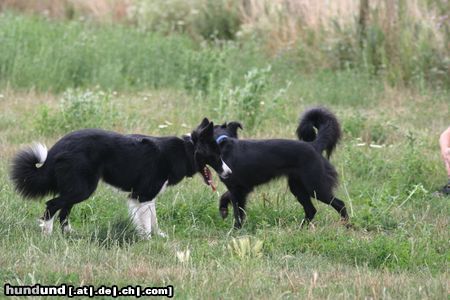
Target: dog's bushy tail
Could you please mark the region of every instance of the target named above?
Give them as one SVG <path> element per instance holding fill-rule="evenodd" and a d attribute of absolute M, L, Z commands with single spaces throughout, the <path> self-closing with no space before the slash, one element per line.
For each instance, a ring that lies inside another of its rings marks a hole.
<path fill-rule="evenodd" d="M 311 142 L 316 150 L 321 153 L 325 150 L 327 158 L 329 159 L 341 137 L 341 130 L 340 125 L 335 115 L 327 109 L 323 107 L 314 107 L 305 112 L 300 119 L 300 122 L 296 132 L 299 139 L 307 142 Z M 316 133 L 315 127 L 317 129 Z"/>
<path fill-rule="evenodd" d="M 35 198 L 44 196 L 51 192 L 51 187 L 50 180 L 45 167 L 45 163 L 47 156 L 47 150 L 45 146 L 41 144 L 36 144 L 28 148 L 22 150 L 17 154 L 13 160 L 10 175 L 12 181 L 17 191 L 25 198 Z M 40 163 L 40 167 L 36 166 Z"/>

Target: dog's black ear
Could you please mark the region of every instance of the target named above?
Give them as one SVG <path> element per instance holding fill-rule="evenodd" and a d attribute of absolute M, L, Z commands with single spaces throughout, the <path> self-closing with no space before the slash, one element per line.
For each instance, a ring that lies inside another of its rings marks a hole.
<path fill-rule="evenodd" d="M 197 143 L 198 139 L 198 133 L 197 131 L 193 131 L 190 136 L 191 140 L 195 143 L 193 144 Z"/>
<path fill-rule="evenodd" d="M 202 121 L 198 127 L 200 129 L 205 127 L 210 123 L 208 119 L 208 118 L 205 117 Z"/>
<path fill-rule="evenodd" d="M 210 123 L 205 126 L 207 127 L 202 128 L 200 132 L 199 133 L 199 138 L 204 139 L 213 139 L 214 127 L 214 126 L 213 122 L 208 122 Z"/>
<path fill-rule="evenodd" d="M 202 121 L 197 127 L 197 128 L 193 130 L 191 134 L 191 138 L 194 143 L 197 143 L 198 139 L 201 137 L 203 132 L 204 132 L 205 128 L 211 124 L 209 120 L 205 117 Z"/>
<path fill-rule="evenodd" d="M 243 129 L 242 124 L 240 122 L 232 121 L 227 124 L 227 128 L 229 129 L 230 133 L 232 133 L 236 138 L 237 136 L 237 132 L 238 128 Z"/>

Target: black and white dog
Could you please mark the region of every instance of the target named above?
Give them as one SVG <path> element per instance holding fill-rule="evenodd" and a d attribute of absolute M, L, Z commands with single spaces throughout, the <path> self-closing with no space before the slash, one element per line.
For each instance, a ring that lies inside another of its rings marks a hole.
<path fill-rule="evenodd" d="M 310 109 L 304 113 L 297 129 L 297 136 L 304 141 L 280 139 L 256 140 L 238 140 L 237 130 L 243 127 L 237 121 L 214 126 L 214 136 L 221 149 L 223 159 L 234 172 L 227 178 L 221 178 L 229 190 L 221 196 L 219 207 L 220 212 L 223 218 L 227 218 L 229 202 L 233 205 L 235 224 L 235 228 L 241 228 L 245 215 L 246 196 L 252 191 L 254 187 L 260 185 L 280 176 L 287 176 L 290 190 L 304 208 L 305 214 L 305 221 L 310 222 L 316 214 L 316 210 L 311 201 L 311 196 L 329 205 L 339 212 L 343 221 L 348 222 L 348 216 L 344 202 L 333 196 L 333 189 L 337 183 L 337 173 L 334 168 L 326 158 L 321 155 L 325 149 L 328 159 L 336 146 L 341 136 L 340 126 L 335 116 L 327 109 L 318 107 Z"/>
<path fill-rule="evenodd" d="M 138 232 L 148 239 L 153 233 L 165 236 L 158 228 L 155 203 L 155 197 L 168 186 L 177 184 L 185 177 L 191 177 L 197 172 L 201 173 L 206 184 L 211 184 L 211 174 L 206 164 L 210 165 L 224 179 L 232 173 L 229 167 L 221 160 L 220 149 L 213 137 L 213 124 L 205 118 L 190 136 L 176 137 L 154 137 L 142 135 L 123 135 L 118 133 L 96 129 L 79 130 L 68 134 L 59 140 L 48 152 L 44 145 L 38 144 L 22 151 L 14 158 L 11 173 L 12 180 L 18 192 L 26 198 L 38 198 L 53 193 L 56 197 L 46 202 L 46 209 L 41 221 L 43 232 L 49 235 L 52 231 L 55 214 L 59 211 L 59 218 L 63 232 L 70 231 L 68 216 L 74 205 L 87 199 L 96 189 L 100 179 L 129 193 L 129 212 Z"/>

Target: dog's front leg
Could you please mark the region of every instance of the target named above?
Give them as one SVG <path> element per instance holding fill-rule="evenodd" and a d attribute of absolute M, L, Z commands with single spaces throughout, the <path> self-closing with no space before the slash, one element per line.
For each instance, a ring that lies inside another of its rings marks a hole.
<path fill-rule="evenodd" d="M 227 218 L 228 214 L 228 205 L 230 204 L 231 200 L 230 192 L 228 191 L 221 196 L 221 197 L 219 201 L 219 210 L 220 214 L 223 219 Z"/>
<path fill-rule="evenodd" d="M 235 220 L 234 227 L 236 229 L 240 229 L 245 218 L 245 208 L 246 198 L 249 192 L 248 190 L 239 188 L 239 189 L 230 190 L 229 193 L 229 198 L 231 201 L 233 205 L 233 211 Z"/>
<path fill-rule="evenodd" d="M 129 206 L 129 212 L 132 220 L 138 232 L 145 238 L 150 238 L 152 233 L 156 234 L 165 238 L 167 235 L 159 230 L 156 213 L 156 196 L 160 193 L 164 191 L 168 184 L 168 180 L 160 180 L 153 185 L 144 193 L 133 193 L 130 195 Z"/>
<path fill-rule="evenodd" d="M 151 202 L 145 202 L 141 203 L 135 199 L 129 199 L 128 202 L 129 213 L 134 225 L 135 225 L 137 231 L 143 238 L 147 239 L 151 238 L 152 228 L 152 223 L 151 219 L 152 215 L 152 211 L 150 206 Z"/>
<path fill-rule="evenodd" d="M 234 227 L 235 229 L 239 229 L 242 228 L 242 221 L 240 217 L 240 208 L 238 204 L 238 202 L 233 199 L 232 201 L 233 207 L 234 219 L 235 217 Z"/>
<path fill-rule="evenodd" d="M 150 202 L 149 206 L 151 211 L 151 225 L 152 231 L 153 233 L 165 238 L 167 237 L 167 234 L 160 230 L 158 224 L 156 210 L 156 197 L 154 200 Z"/>

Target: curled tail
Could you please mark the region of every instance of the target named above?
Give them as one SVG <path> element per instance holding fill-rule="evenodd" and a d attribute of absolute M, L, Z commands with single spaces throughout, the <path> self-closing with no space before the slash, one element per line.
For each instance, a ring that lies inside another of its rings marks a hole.
<path fill-rule="evenodd" d="M 51 192 L 51 186 L 49 177 L 47 174 L 44 163 L 47 157 L 47 150 L 45 146 L 41 144 L 36 144 L 31 147 L 22 150 L 17 154 L 13 160 L 10 176 L 13 183 L 17 191 L 25 198 L 35 198 L 43 196 Z M 42 166 L 37 166 L 39 164 Z"/>
<path fill-rule="evenodd" d="M 300 120 L 300 123 L 296 131 L 298 138 L 307 142 L 311 142 L 314 148 L 321 153 L 325 150 L 328 159 L 330 157 L 341 137 L 341 130 L 340 125 L 335 115 L 327 109 L 323 107 L 316 107 L 308 110 L 303 114 Z M 317 129 L 317 134 L 315 129 Z"/>

